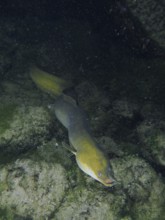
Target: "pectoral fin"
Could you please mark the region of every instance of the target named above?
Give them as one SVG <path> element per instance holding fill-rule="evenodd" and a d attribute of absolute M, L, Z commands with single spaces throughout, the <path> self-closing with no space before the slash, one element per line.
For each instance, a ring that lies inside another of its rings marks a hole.
<path fill-rule="evenodd" d="M 70 146 L 65 143 L 66 144 L 62 143 L 62 147 L 63 147 L 68 150 L 73 154 L 76 155 L 77 153 L 75 150 L 75 148 L 74 150 L 71 144 Z"/>

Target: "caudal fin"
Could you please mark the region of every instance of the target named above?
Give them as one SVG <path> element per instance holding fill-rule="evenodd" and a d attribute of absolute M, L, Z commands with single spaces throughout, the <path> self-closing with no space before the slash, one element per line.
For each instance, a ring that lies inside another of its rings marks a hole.
<path fill-rule="evenodd" d="M 35 66 L 33 66 L 30 70 L 30 75 L 32 79 L 39 88 L 47 92 L 52 95 L 57 96 L 61 95 L 63 91 L 64 90 L 70 87 L 71 87 L 71 83 L 64 80 L 56 76 L 50 74 L 40 69 Z"/>

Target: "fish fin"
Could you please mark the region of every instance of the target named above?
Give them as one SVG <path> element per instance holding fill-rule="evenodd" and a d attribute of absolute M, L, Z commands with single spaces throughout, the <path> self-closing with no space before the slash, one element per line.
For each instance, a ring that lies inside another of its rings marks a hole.
<path fill-rule="evenodd" d="M 50 74 L 42 70 L 35 66 L 32 66 L 30 70 L 30 75 L 32 79 L 39 88 L 51 94 L 52 95 L 57 96 L 61 95 L 64 90 L 70 87 L 71 87 L 71 83 L 64 80 L 56 76 Z"/>
<path fill-rule="evenodd" d="M 73 154 L 76 155 L 77 153 L 73 148 L 73 147 L 68 145 L 65 143 L 66 144 L 62 143 L 62 147 L 63 147 L 69 151 Z"/>

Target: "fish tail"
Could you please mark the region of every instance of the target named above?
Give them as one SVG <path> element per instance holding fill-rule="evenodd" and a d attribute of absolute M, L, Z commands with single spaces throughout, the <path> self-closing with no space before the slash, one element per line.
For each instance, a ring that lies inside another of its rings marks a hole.
<path fill-rule="evenodd" d="M 58 96 L 61 95 L 64 90 L 72 86 L 70 82 L 68 82 L 56 76 L 50 74 L 40 69 L 35 66 L 33 66 L 30 70 L 30 75 L 35 84 L 41 89 L 54 96 Z"/>

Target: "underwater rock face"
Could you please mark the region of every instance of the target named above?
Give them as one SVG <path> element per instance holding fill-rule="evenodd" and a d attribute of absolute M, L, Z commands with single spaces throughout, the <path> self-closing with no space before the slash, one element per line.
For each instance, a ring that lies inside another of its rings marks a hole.
<path fill-rule="evenodd" d="M 1 90 L 2 88 L 0 99 L 1 100 L 0 107 L 0 147 L 1 153 L 8 153 L 8 156 L 29 150 L 35 147 L 45 139 L 49 136 L 49 132 L 51 128 L 51 124 L 52 122 L 51 117 L 46 108 L 42 107 L 40 103 L 41 97 L 33 90 L 29 90 L 29 87 L 25 85 L 18 85 L 14 83 L 7 83 L 3 82 L 1 85 Z"/>
<path fill-rule="evenodd" d="M 165 122 L 161 121 L 161 122 L 159 125 L 149 120 L 146 120 L 138 126 L 137 130 L 140 138 L 143 144 L 143 148 L 141 150 L 142 154 L 148 159 L 153 162 L 159 164 L 157 165 L 165 166 L 165 133 L 164 135 Z"/>
<path fill-rule="evenodd" d="M 113 109 L 114 113 L 120 116 L 127 118 L 133 118 L 135 112 L 137 112 L 139 107 L 138 107 L 137 103 L 131 103 L 126 99 L 128 98 L 123 98 L 119 100 L 115 100 L 113 103 Z"/>
<path fill-rule="evenodd" d="M 1 112 L 7 118 L 3 118 L 3 126 L 0 127 L 0 146 L 1 152 L 10 153 L 18 153 L 34 147 L 35 146 L 45 138 L 48 136 L 49 132 L 50 121 L 50 117 L 47 111 L 42 107 L 25 106 L 5 105 L 4 107 L 3 103 L 0 108 Z M 7 115 L 10 114 L 12 115 Z"/>
<path fill-rule="evenodd" d="M 144 29 L 150 37 L 152 39 L 157 42 L 159 46 L 163 47 L 165 50 L 165 5 L 163 1 L 163 0 L 158 1 L 156 0 L 137 0 L 139 1 L 126 0 L 127 5 L 132 14 L 136 17 L 141 24 Z"/>
<path fill-rule="evenodd" d="M 125 207 L 126 203 L 126 197 L 124 194 L 120 195 L 116 195 L 111 192 L 96 191 L 96 189 L 89 189 L 83 188 L 79 190 L 78 186 L 74 191 L 70 191 L 70 193 L 58 211 L 53 219 L 64 220 L 72 220 L 70 219 L 78 220 L 82 220 L 89 219 L 93 220 L 97 219 L 102 220 L 115 220 L 122 219 L 121 215 L 120 214 L 121 210 Z"/>
<path fill-rule="evenodd" d="M 114 175 L 121 185 L 121 189 L 122 193 L 126 193 L 127 197 L 127 204 L 129 208 L 130 216 L 134 219 L 138 220 L 143 219 L 148 220 L 165 219 L 165 213 L 164 209 L 165 199 L 163 195 L 165 194 L 165 185 L 162 180 L 149 164 L 147 164 L 144 160 L 137 157 L 131 156 L 127 156 L 119 159 L 112 160 L 112 166 L 114 169 Z M 118 188 L 117 184 L 115 188 Z M 118 190 L 120 193 L 120 188 Z"/>
<path fill-rule="evenodd" d="M 146 103 L 141 110 L 141 114 L 144 119 L 137 127 L 136 130 L 137 130 L 137 134 L 141 143 L 140 144 L 141 146 L 139 150 L 145 158 L 151 162 L 164 167 L 165 165 L 165 133 L 164 135 L 165 125 L 164 108 L 163 108 L 158 105 L 154 105 L 150 103 Z"/>
<path fill-rule="evenodd" d="M 14 219 L 20 215 L 20 219 L 27 218 L 37 220 L 44 219 L 65 220 L 69 220 L 73 219 L 78 220 L 90 219 L 109 220 L 139 220 L 143 219 L 148 220 L 162 219 L 161 216 L 164 216 L 164 206 L 165 200 L 162 195 L 165 193 L 165 186 L 160 178 L 155 172 L 144 160 L 131 156 L 125 156 L 111 160 L 112 167 L 116 178 L 118 182 L 114 187 L 110 188 L 105 187 L 100 183 L 83 173 L 77 166 L 76 162 L 67 156 L 68 153 L 62 148 L 61 143 L 55 139 L 38 148 L 33 154 L 29 154 L 22 159 L 18 159 L 8 164 L 0 166 L 0 216 L 13 216 L 9 219 Z M 2 210 L 5 211 L 5 215 L 2 215 Z M 63 161 L 64 157 L 66 161 Z"/>
<path fill-rule="evenodd" d="M 43 161 L 39 162 L 34 161 L 30 159 L 20 159 L 11 164 L 0 169 L 0 194 L 1 198 L 0 203 L 0 209 L 10 209 L 12 212 L 12 208 L 16 214 L 22 216 L 29 216 L 36 220 L 47 218 L 55 209 L 57 209 L 63 199 L 65 194 L 64 194 L 68 186 L 65 171 L 63 167 L 59 164 L 55 164 L 47 163 Z"/>

